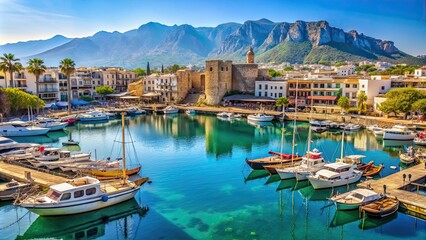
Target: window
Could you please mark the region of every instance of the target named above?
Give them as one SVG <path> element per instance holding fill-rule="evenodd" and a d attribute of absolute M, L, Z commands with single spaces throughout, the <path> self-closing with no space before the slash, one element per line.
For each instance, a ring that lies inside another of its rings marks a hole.
<path fill-rule="evenodd" d="M 336 88 L 340 88 L 340 84 L 336 84 L 336 86 L 335 84 Z"/>
<path fill-rule="evenodd" d="M 223 69 L 225 68 L 221 67 L 221 71 L 225 70 Z"/>
<path fill-rule="evenodd" d="M 314 84 L 314 88 L 318 88 L 318 84 Z"/>
<path fill-rule="evenodd" d="M 345 93 L 345 96 L 349 98 L 349 93 Z"/>
<path fill-rule="evenodd" d="M 228 67 L 226 67 L 226 71 L 228 71 Z"/>
<path fill-rule="evenodd" d="M 365 88 L 365 85 L 363 83 L 362 88 Z"/>
<path fill-rule="evenodd" d="M 278 93 L 280 94 L 277 96 L 282 97 L 282 93 Z"/>
<path fill-rule="evenodd" d="M 350 84 L 345 84 L 346 89 L 347 88 L 350 88 Z"/>
<path fill-rule="evenodd" d="M 332 88 L 332 84 L 327 84 L 327 88 Z"/>
<path fill-rule="evenodd" d="M 270 93 L 271 98 L 273 95 L 273 93 Z"/>
<path fill-rule="evenodd" d="M 275 86 L 275 89 L 277 89 L 277 86 Z"/>
<path fill-rule="evenodd" d="M 75 191 L 74 194 L 74 198 L 78 198 L 84 196 L 84 190 L 77 190 L 79 191 Z"/>
<path fill-rule="evenodd" d="M 71 193 L 64 193 L 61 198 L 61 202 L 63 200 L 69 200 L 71 197 Z"/>
<path fill-rule="evenodd" d="M 273 86 L 270 86 L 270 89 L 273 89 Z"/>
<path fill-rule="evenodd" d="M 268 89 L 268 85 L 266 83 L 265 85 L 265 89 Z"/>
<path fill-rule="evenodd" d="M 276 94 L 275 92 L 274 97 L 277 98 L 277 93 Z"/>
<path fill-rule="evenodd" d="M 357 84 L 353 84 L 352 86 L 353 88 L 357 88 L 358 87 Z"/>
<path fill-rule="evenodd" d="M 320 88 L 324 88 L 325 85 L 324 84 L 320 84 Z"/>
<path fill-rule="evenodd" d="M 383 86 L 382 85 L 381 90 L 385 90 L 385 87 Z"/>
<path fill-rule="evenodd" d="M 86 195 L 92 195 L 96 193 L 96 188 L 93 187 L 93 188 L 86 189 Z"/>
<path fill-rule="evenodd" d="M 210 67 L 210 71 L 213 71 L 213 69 L 214 68 Z"/>
<path fill-rule="evenodd" d="M 260 83 L 259 85 L 259 90 L 263 89 L 262 88 L 262 85 Z"/>
<path fill-rule="evenodd" d="M 282 88 L 284 87 L 280 86 L 280 90 L 284 89 Z"/>

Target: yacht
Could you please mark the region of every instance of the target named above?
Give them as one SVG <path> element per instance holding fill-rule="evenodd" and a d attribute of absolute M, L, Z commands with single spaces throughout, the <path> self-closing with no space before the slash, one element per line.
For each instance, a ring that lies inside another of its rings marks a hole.
<path fill-rule="evenodd" d="M 44 128 L 35 126 L 29 126 L 28 123 L 20 121 L 11 121 L 13 122 L 8 122 L 0 123 L 0 136 L 7 137 L 18 137 L 29 136 L 46 135 L 49 130 L 48 128 Z"/>
<path fill-rule="evenodd" d="M 88 176 L 80 178 L 72 179 L 60 184 L 52 185 L 47 193 L 41 196 L 40 195 L 30 196 L 16 204 L 31 211 L 41 216 L 52 216 L 69 215 L 92 211 L 104 208 L 132 199 L 139 189 L 142 182 L 146 182 L 147 179 L 141 179 L 144 181 L 138 182 L 125 181 L 124 183 L 116 181 L 102 183 L 97 179 Z"/>
<path fill-rule="evenodd" d="M 263 114 L 265 113 L 258 113 L 253 115 L 249 115 L 248 114 L 247 119 L 253 121 L 265 122 L 269 122 L 273 120 L 274 116 Z"/>
<path fill-rule="evenodd" d="M 314 189 L 318 189 L 329 188 L 350 184 L 359 181 L 362 176 L 362 171 L 355 170 L 356 165 L 347 164 L 345 163 L 338 162 L 336 163 L 324 164 L 324 169 L 320 170 L 314 174 L 310 175 L 307 177 L 312 185 Z"/>
<path fill-rule="evenodd" d="M 355 189 L 355 190 L 332 197 L 332 198 L 329 199 L 332 200 L 336 206 L 337 211 L 338 210 L 352 210 L 357 209 L 361 206 L 371 203 L 380 199 L 384 197 L 383 196 L 373 191 L 366 189 Z"/>
<path fill-rule="evenodd" d="M 109 118 L 108 114 L 106 112 L 94 110 L 95 111 L 89 111 L 85 113 L 80 116 L 80 121 L 85 121 L 83 122 L 91 121 L 95 121 L 108 120 Z"/>
<path fill-rule="evenodd" d="M 383 130 L 383 140 L 413 140 L 415 137 L 415 135 L 413 131 L 409 130 L 409 128 L 405 126 L 400 125 L 396 125 L 392 127 L 393 128 Z"/>
<path fill-rule="evenodd" d="M 168 106 L 162 110 L 164 114 L 174 114 L 179 112 L 179 109 L 173 106 Z"/>
<path fill-rule="evenodd" d="M 68 122 L 62 122 L 56 121 L 52 119 L 48 118 L 37 118 L 37 120 L 35 123 L 35 125 L 41 127 L 50 129 L 48 130 L 51 131 L 57 131 L 62 130 L 66 127 L 68 126 Z"/>
<path fill-rule="evenodd" d="M 279 175 L 282 180 L 286 179 L 295 178 L 300 181 L 308 179 L 307 178 L 307 176 L 323 168 L 326 163 L 325 162 L 321 152 L 320 152 L 316 149 L 311 150 L 313 151 L 308 151 L 306 155 L 302 159 L 302 163 L 298 166 L 280 169 L 276 169 Z"/>

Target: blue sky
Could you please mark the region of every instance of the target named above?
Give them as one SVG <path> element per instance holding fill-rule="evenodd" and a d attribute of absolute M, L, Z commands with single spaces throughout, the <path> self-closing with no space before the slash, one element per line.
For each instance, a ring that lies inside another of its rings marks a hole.
<path fill-rule="evenodd" d="M 122 32 L 136 28 L 150 21 L 159 22 L 167 25 L 182 24 L 190 24 L 194 26 L 215 26 L 221 23 L 230 22 L 236 22 L 241 23 L 247 20 L 256 20 L 262 18 L 266 18 L 276 22 L 293 22 L 297 20 L 313 21 L 320 20 L 327 20 L 331 26 L 341 28 L 347 31 L 354 29 L 369 36 L 387 40 L 393 40 L 399 49 L 411 54 L 426 54 L 426 0 L 295 0 L 218 0 L 212 1 L 200 0 L 66 0 L 0 0 L 0 44 L 38 39 L 47 39 L 57 34 L 61 34 L 68 37 L 82 37 L 92 35 L 101 30 Z"/>

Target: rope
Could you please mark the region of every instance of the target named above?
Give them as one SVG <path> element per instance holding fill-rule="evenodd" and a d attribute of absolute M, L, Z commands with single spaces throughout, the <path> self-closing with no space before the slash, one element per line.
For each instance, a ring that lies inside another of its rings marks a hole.
<path fill-rule="evenodd" d="M 27 211 L 24 215 L 19 218 L 14 222 L 13 222 L 8 225 L 1 228 L 0 227 L 0 231 L 1 231 L 15 224 L 16 224 L 21 220 L 29 213 L 31 212 L 29 211 Z"/>

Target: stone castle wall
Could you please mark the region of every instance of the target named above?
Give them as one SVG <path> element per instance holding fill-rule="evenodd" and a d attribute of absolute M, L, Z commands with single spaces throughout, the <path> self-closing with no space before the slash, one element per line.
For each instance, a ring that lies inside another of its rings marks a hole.
<path fill-rule="evenodd" d="M 192 78 L 191 80 L 192 72 L 189 70 L 179 70 L 176 72 L 177 80 L 177 92 L 175 101 L 179 102 L 183 100 L 184 100 L 188 93 L 192 88 Z"/>
<path fill-rule="evenodd" d="M 230 91 L 232 88 L 232 76 L 233 68 L 232 61 L 212 60 L 208 60 L 206 63 L 205 82 L 205 86 L 206 104 L 213 105 L 218 105 L 221 101 L 226 92 Z"/>
<path fill-rule="evenodd" d="M 205 84 L 205 73 L 203 72 L 192 72 L 191 74 L 192 88 L 197 92 L 204 92 Z"/>
<path fill-rule="evenodd" d="M 257 64 L 233 64 L 232 79 L 232 90 L 244 91 L 249 92 L 254 92 L 255 88 L 255 82 L 258 77 L 259 73 Z"/>

